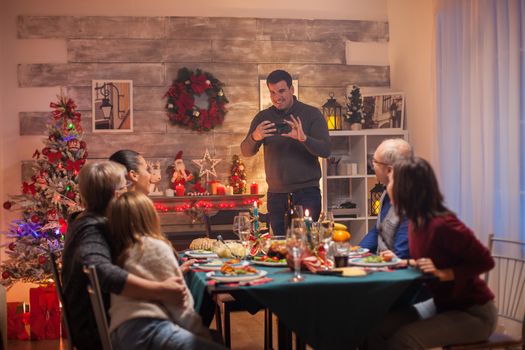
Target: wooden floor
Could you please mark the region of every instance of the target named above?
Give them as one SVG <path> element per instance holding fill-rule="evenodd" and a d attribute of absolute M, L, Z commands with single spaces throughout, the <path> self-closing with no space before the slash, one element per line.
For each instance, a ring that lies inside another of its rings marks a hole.
<path fill-rule="evenodd" d="M 264 328 L 264 312 L 260 311 L 255 315 L 251 315 L 246 312 L 235 312 L 231 313 L 231 325 L 232 349 L 239 350 L 262 350 L 264 347 L 264 340 L 263 336 Z M 67 350 L 67 345 L 65 341 L 59 340 L 33 341 L 18 341 L 10 340 L 8 343 L 8 350 Z M 276 349 L 276 327 L 274 324 L 274 347 Z M 213 321 L 211 328 L 215 329 L 215 321 Z"/>

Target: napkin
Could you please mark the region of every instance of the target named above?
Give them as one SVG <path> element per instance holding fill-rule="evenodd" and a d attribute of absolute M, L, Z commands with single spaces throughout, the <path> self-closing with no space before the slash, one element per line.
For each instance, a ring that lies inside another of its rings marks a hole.
<path fill-rule="evenodd" d="M 208 280 L 207 283 L 210 286 L 218 286 L 216 285 L 228 286 L 232 287 L 237 286 L 254 286 L 264 284 L 273 281 L 273 279 L 269 277 L 265 277 L 256 280 L 244 282 L 220 282 L 213 280 Z"/>

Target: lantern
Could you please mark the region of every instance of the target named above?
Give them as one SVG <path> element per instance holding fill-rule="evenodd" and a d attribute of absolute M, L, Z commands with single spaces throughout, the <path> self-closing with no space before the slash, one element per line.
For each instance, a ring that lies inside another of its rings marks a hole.
<path fill-rule="evenodd" d="M 371 189 L 370 194 L 370 214 L 371 216 L 375 216 L 379 215 L 380 205 L 381 201 L 381 197 L 384 191 L 384 186 L 379 183 L 375 183 L 377 184 Z"/>
<path fill-rule="evenodd" d="M 323 114 L 328 126 L 328 130 L 342 130 L 342 106 L 338 103 L 334 97 L 334 92 L 330 92 L 330 97 L 327 101 L 323 106 Z"/>

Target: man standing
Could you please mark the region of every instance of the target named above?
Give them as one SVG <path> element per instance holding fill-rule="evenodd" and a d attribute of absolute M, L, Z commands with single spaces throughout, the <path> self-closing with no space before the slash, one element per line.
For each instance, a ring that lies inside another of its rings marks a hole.
<path fill-rule="evenodd" d="M 241 151 L 244 156 L 253 156 L 258 152 L 260 147 L 264 144 L 264 158 L 266 178 L 268 185 L 267 203 L 270 222 L 274 234 L 279 235 L 285 234 L 284 215 L 287 208 L 287 193 L 293 193 L 294 205 L 302 205 L 305 209 L 309 209 L 313 220 L 317 220 L 321 210 L 321 196 L 318 182 L 322 175 L 318 157 L 327 158 L 330 154 L 330 143 L 327 125 L 320 111 L 316 108 L 298 101 L 294 94 L 291 75 L 284 70 L 276 70 L 269 74 L 267 80 L 272 106 L 258 113 L 253 119 L 246 137 L 241 144 Z"/>
<path fill-rule="evenodd" d="M 408 235 L 408 221 L 406 217 L 399 218 L 396 214 L 386 190 L 385 189 L 382 196 L 376 225 L 367 233 L 360 243 L 362 247 L 370 249 L 373 253 L 389 250 L 393 252 L 400 258 L 409 258 Z M 412 157 L 413 155 L 412 147 L 404 139 L 387 139 L 382 142 L 376 150 L 371 161 L 377 180 L 386 187 L 389 180 L 388 176 L 393 170 L 393 166 L 396 161 Z"/>

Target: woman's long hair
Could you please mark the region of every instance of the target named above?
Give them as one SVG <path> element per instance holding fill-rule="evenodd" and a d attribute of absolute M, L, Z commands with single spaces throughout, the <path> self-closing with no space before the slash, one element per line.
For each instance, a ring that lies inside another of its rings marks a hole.
<path fill-rule="evenodd" d="M 412 223 L 416 231 L 427 224 L 433 217 L 445 214 L 451 212 L 443 205 L 443 196 L 440 191 L 434 171 L 427 161 L 416 156 L 415 158 L 399 161 L 394 164 L 393 171 L 393 200 L 396 212 L 399 217 L 406 216 Z"/>
<path fill-rule="evenodd" d="M 108 218 L 110 223 L 113 249 L 114 256 L 117 257 L 116 261 L 118 265 L 122 266 L 129 255 L 129 251 L 135 244 L 139 244 L 142 253 L 143 248 L 142 237 L 152 237 L 166 242 L 171 246 L 170 242 L 166 239 L 161 230 L 159 218 L 152 201 L 146 195 L 141 192 L 135 191 L 129 191 L 113 199 L 108 210 Z"/>

